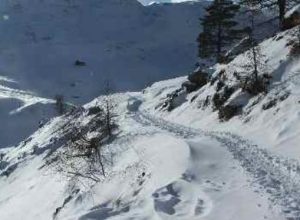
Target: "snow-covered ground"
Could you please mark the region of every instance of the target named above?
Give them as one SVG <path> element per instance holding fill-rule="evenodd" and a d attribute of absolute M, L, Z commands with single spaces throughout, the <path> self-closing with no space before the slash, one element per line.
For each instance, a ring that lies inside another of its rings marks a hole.
<path fill-rule="evenodd" d="M 52 98 L 58 94 L 63 94 L 67 100 L 77 104 L 83 104 L 100 95 L 103 84 L 106 79 L 113 81 L 114 87 L 117 91 L 139 90 L 152 82 L 180 75 L 188 70 L 192 70 L 197 60 L 197 53 L 196 38 L 201 29 L 199 19 L 202 15 L 206 2 L 157 5 L 146 7 L 135 0 L 91 0 L 87 1 L 75 0 L 69 1 L 53 0 L 49 1 L 31 0 L 2 0 L 0 4 L 0 29 L 1 47 L 0 60 L 0 75 L 8 77 L 18 82 L 20 87 L 24 90 L 30 90 L 43 97 Z M 85 62 L 85 66 L 74 66 L 76 60 Z"/>
<path fill-rule="evenodd" d="M 201 28 L 197 19 L 202 15 L 205 3 L 166 5 L 158 5 L 145 7 L 135 0 L 95 0 L 83 1 L 75 0 L 69 1 L 53 0 L 49 1 L 31 0 L 2 0 L 0 4 L 0 50 L 0 120 L 3 126 L 0 127 L 0 148 L 15 145 L 37 129 L 40 121 L 44 121 L 55 115 L 53 101 L 54 95 L 63 95 L 65 100 L 78 104 L 84 104 L 101 94 L 104 83 L 107 79 L 112 81 L 113 88 L 117 91 L 128 90 L 138 90 L 151 82 L 182 74 L 186 69 L 192 69 L 196 61 L 196 37 Z M 76 60 L 85 62 L 87 66 L 74 66 Z"/>
<path fill-rule="evenodd" d="M 100 96 L 91 102 L 64 115 L 53 118 L 29 137 L 12 147 L 0 150 L 0 220 L 7 220 L 94 220 L 199 220 L 261 220 L 267 219 L 278 220 L 288 219 L 295 220 L 300 219 L 300 152 L 298 148 L 300 129 L 299 58 L 290 56 L 291 42 L 296 40 L 296 28 L 279 34 L 260 43 L 266 70 L 272 77 L 268 93 L 250 97 L 238 88 L 226 102 L 244 104 L 241 113 L 226 122 L 220 122 L 217 113 L 210 104 L 202 104 L 216 93 L 216 84 L 209 83 L 200 89 L 188 94 L 181 92 L 173 111 L 160 108 L 173 92 L 181 88 L 187 77 L 183 77 L 157 82 L 140 92 L 116 93 L 113 97 L 119 130 L 115 139 L 102 147 L 102 153 L 110 161 L 105 161 L 106 177 L 97 183 L 84 179 L 72 179 L 52 167 L 56 152 L 63 151 L 70 138 L 70 131 L 76 127 L 84 129 L 92 136 L 94 131 L 90 124 L 96 119 L 88 111 L 93 107 L 103 107 L 104 97 Z M 4 18 L 0 25 L 8 31 L 0 33 L 3 38 L 0 66 L 7 77 L 0 77 L 0 91 L 1 101 L 6 101 L 3 119 L 14 117 L 40 105 L 53 105 L 53 100 L 40 98 L 39 93 L 49 97 L 57 92 L 56 87 L 49 87 L 48 79 L 70 83 L 69 79 L 76 79 L 68 74 L 74 71 L 79 77 L 97 67 L 96 63 L 98 52 L 106 48 L 110 56 L 99 56 L 103 61 L 98 67 L 105 63 L 119 73 L 125 71 L 144 74 L 155 73 L 161 78 L 162 72 L 187 68 L 185 61 L 174 62 L 177 56 L 192 61 L 181 50 L 192 37 L 190 32 L 179 31 L 179 25 L 189 23 L 180 16 L 190 17 L 191 10 L 196 15 L 203 6 L 191 3 L 175 5 L 155 5 L 144 8 L 135 1 L 119 0 L 91 1 L 83 7 L 78 7 L 79 1 L 68 1 L 58 4 L 57 0 L 48 1 L 45 9 L 45 1 L 2 1 Z M 249 60 L 245 52 L 226 65 L 215 65 L 211 71 L 215 78 L 223 71 L 222 80 L 229 86 L 235 86 L 239 83 L 234 76 L 236 71 L 247 73 L 243 67 Z M 151 64 L 139 68 L 134 60 L 132 48 L 142 43 L 157 65 Z M 23 32 L 24 25 L 20 19 L 25 13 L 27 19 L 36 21 L 25 35 L 9 32 L 6 22 L 14 22 Z M 99 80 L 96 76 L 91 84 L 72 84 L 84 97 L 79 103 L 92 96 Z M 91 17 L 107 30 L 89 36 L 88 45 L 84 33 L 91 33 Z M 138 39 L 143 36 L 142 41 L 115 45 L 116 39 L 123 43 L 136 34 Z M 87 66 L 75 67 L 72 62 L 77 58 L 87 62 Z M 178 18 L 176 25 L 169 25 L 169 16 Z M 24 80 L 27 76 L 40 76 L 31 83 Z M 149 24 L 149 29 L 132 22 L 137 20 L 137 13 L 143 26 Z M 26 124 L 30 116 L 23 115 L 20 120 Z M 68 14 L 80 14 L 75 20 L 69 18 Z M 99 44 L 98 38 L 106 39 L 105 44 Z M 57 35 L 48 38 L 48 30 Z M 109 22 L 100 18 L 113 16 Z M 27 88 L 33 88 L 37 93 L 28 92 Z M 14 39 L 13 44 L 8 43 L 9 36 Z M 49 59 L 44 63 L 41 53 Z M 81 34 L 73 33 L 78 27 Z M 175 40 L 170 34 L 178 33 Z M 49 30 L 44 28 L 44 24 L 50 25 Z M 113 44 L 108 43 L 114 35 Z M 63 17 L 63 26 L 58 25 Z M 195 28 L 194 19 L 190 28 Z M 85 89 L 89 85 L 93 92 Z M 22 123 L 16 126 L 22 130 Z M 88 8 L 91 15 L 85 14 Z M 119 26 L 117 31 L 112 24 Z M 174 44 L 179 48 L 174 51 Z M 32 31 L 33 26 L 38 32 Z M 4 130 L 10 127 L 2 126 Z"/>
<path fill-rule="evenodd" d="M 300 77 L 299 73 L 300 71 L 299 58 L 291 57 L 289 53 L 292 46 L 291 42 L 295 41 L 297 28 L 280 33 L 273 37 L 262 42 L 260 46 L 263 57 L 264 67 L 263 73 L 269 73 L 272 78 L 268 93 L 252 97 L 243 92 L 239 89 L 231 96 L 227 103 L 238 103 L 244 105 L 242 112 L 227 122 L 220 123 L 218 117 L 218 111 L 214 111 L 212 104 L 204 108 L 203 104 L 208 97 L 212 98 L 216 91 L 216 83 L 212 85 L 209 83 L 199 90 L 186 95 L 180 105 L 171 112 L 165 111 L 161 111 L 160 105 L 165 102 L 169 94 L 180 88 L 182 83 L 188 80 L 186 77 L 177 78 L 156 83 L 144 91 L 146 101 L 142 109 L 171 121 L 192 127 L 210 130 L 229 131 L 249 138 L 262 146 L 270 148 L 277 153 L 290 157 L 300 159 L 300 152 L 298 148 L 300 127 L 300 119 L 299 104 L 300 96 L 299 89 Z M 213 68 L 214 76 L 217 76 L 220 71 L 224 71 L 223 80 L 230 86 L 238 85 L 238 81 L 234 75 L 235 72 L 245 72 L 243 66 L 250 61 L 248 56 L 242 54 L 227 65 L 218 65 Z"/>
<path fill-rule="evenodd" d="M 103 181 L 91 187 L 85 187 L 84 183 L 75 186 L 65 178 L 45 165 L 45 159 L 49 153 L 60 141 L 53 142 L 54 137 L 59 138 L 62 133 L 61 127 L 70 119 L 75 123 L 71 117 L 57 118 L 35 133 L 30 139 L 11 150 L 6 155 L 6 161 L 10 162 L 7 176 L 0 177 L 0 213 L 1 219 L 53 219 L 115 219 L 178 219 L 182 220 L 195 219 L 271 219 L 284 219 L 280 205 L 270 204 L 268 195 L 259 186 L 255 186 L 257 179 L 247 175 L 248 174 L 233 153 L 224 145 L 223 140 L 204 134 L 200 131 L 188 129 L 148 116 L 138 110 L 138 104 L 142 97 L 141 93 L 129 93 L 116 97 L 119 101 L 118 110 L 121 114 L 119 118 L 120 126 L 122 131 L 117 140 L 107 147 L 113 152 L 113 163 L 107 166 L 109 176 Z M 85 124 L 91 118 L 85 115 L 88 113 L 84 111 L 75 117 L 80 123 Z M 99 99 L 84 107 L 87 108 L 95 105 L 102 105 Z"/>
<path fill-rule="evenodd" d="M 39 122 L 46 121 L 50 118 L 56 115 L 54 104 L 53 105 L 54 101 L 49 99 L 39 97 L 35 94 L 31 92 L 18 89 L 19 86 L 18 83 L 11 79 L 4 77 L 0 77 L 0 119 L 1 123 L 0 130 L 0 148 L 6 147 L 18 144 L 18 143 L 26 138 L 39 128 Z"/>

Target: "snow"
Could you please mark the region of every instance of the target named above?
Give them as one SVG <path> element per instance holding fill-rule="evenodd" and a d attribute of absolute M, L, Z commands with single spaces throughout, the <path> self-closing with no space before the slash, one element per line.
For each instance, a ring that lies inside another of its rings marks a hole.
<path fill-rule="evenodd" d="M 216 110 L 202 105 L 207 96 L 216 94 L 216 86 L 208 84 L 197 91 L 185 95 L 176 108 L 169 112 L 157 107 L 166 101 L 169 94 L 181 88 L 182 83 L 187 80 L 187 76 L 157 82 L 140 92 L 115 93 L 112 97 L 117 106 L 115 111 L 119 125 L 119 131 L 115 139 L 102 147 L 103 154 L 111 159 L 105 162 L 107 176 L 97 183 L 84 179 L 77 181 L 57 171 L 48 161 L 54 151 L 64 151 L 68 138 L 68 130 L 77 126 L 86 128 L 95 118 L 87 113 L 89 108 L 103 105 L 105 97 L 101 96 L 67 114 L 52 118 L 42 127 L 28 131 L 21 123 L 27 124 L 43 104 L 47 106 L 40 115 L 52 115 L 48 110 L 53 106 L 53 100 L 44 97 L 51 97 L 60 85 L 48 84 L 48 79 L 69 83 L 70 73 L 88 73 L 87 81 L 78 90 L 84 97 L 78 103 L 91 98 L 98 88 L 100 77 L 95 73 L 97 56 L 103 58 L 98 67 L 110 69 L 115 73 L 135 73 L 145 77 L 144 73 L 156 73 L 159 78 L 168 71 L 184 69 L 193 61 L 184 52 L 174 53 L 165 52 L 161 45 L 172 48 L 176 45 L 185 47 L 191 39 L 190 32 L 182 33 L 179 20 L 191 13 L 195 16 L 204 5 L 193 3 L 173 5 L 156 4 L 145 8 L 134 1 L 91 1 L 79 10 L 75 5 L 57 4 L 57 0 L 48 1 L 46 10 L 44 1 L 32 1 L 22 0 L 23 7 L 17 4 L 12 7 L 9 1 L 3 1 L 1 8 L 9 18 L 1 22 L 14 22 L 24 28 L 18 13 L 25 13 L 31 22 L 43 12 L 45 16 L 31 26 L 44 33 L 43 25 L 57 29 L 65 29 L 66 36 L 56 36 L 49 42 L 35 42 L 34 32 L 26 30 L 27 36 L 3 32 L 2 46 L 8 47 L 0 55 L 3 59 L 0 64 L 7 76 L 0 76 L 0 95 L 4 108 L 0 115 L 2 120 L 7 120 L 7 124 L 18 122 L 13 129 L 25 130 L 29 136 L 13 136 L 10 144 L 17 142 L 14 147 L 0 150 L 4 155 L 0 165 L 0 220 L 34 219 L 45 220 L 89 220 L 93 219 L 118 220 L 198 220 L 234 219 L 253 220 L 267 219 L 278 220 L 299 218 L 300 196 L 300 151 L 298 147 L 300 134 L 299 87 L 300 59 L 290 57 L 290 42 L 296 38 L 294 29 L 283 32 L 263 41 L 260 45 L 266 66 L 266 72 L 273 75 L 269 92 L 253 97 L 238 89 L 226 103 L 244 105 L 243 113 L 226 122 L 219 122 Z M 238 83 L 234 76 L 235 71 L 250 74 L 242 67 L 249 61 L 246 51 L 228 64 L 212 66 L 212 77 L 224 70 L 224 82 L 233 87 Z M 95 6 L 90 16 L 101 23 L 107 30 L 85 37 L 74 33 L 73 25 L 78 21 L 83 34 L 92 30 L 85 25 L 92 22 L 85 12 Z M 150 57 L 158 59 L 156 64 L 136 66 L 135 54 L 136 45 L 145 47 Z M 140 24 L 133 23 L 139 15 L 143 24 L 148 23 L 151 28 L 142 33 L 133 31 L 141 28 Z M 77 58 L 86 61 L 89 66 L 78 69 L 71 64 Z M 50 68 L 42 60 L 46 50 L 48 59 L 57 66 Z M 137 34 L 135 41 L 128 44 L 120 38 L 131 39 L 132 35 Z M 110 49 L 111 55 L 100 56 L 107 45 Z M 74 21 L 63 13 L 80 14 Z M 11 132 L 8 126 L 2 126 L 4 137 Z M 149 35 L 167 27 L 166 31 L 159 36 Z M 33 83 L 22 79 L 23 75 L 34 77 Z M 167 67 L 179 57 L 183 58 L 175 66 Z M 14 38 L 12 45 L 4 44 L 10 36 Z M 117 24 L 125 30 L 115 30 L 111 24 Z M 179 18 L 171 25 L 168 16 Z M 276 102 L 276 106 L 266 107 L 270 102 Z M 87 136 L 92 138 L 95 133 L 90 131 Z M 72 93 L 66 89 L 68 99 Z M 97 38 L 101 38 L 103 45 L 98 43 Z M 72 55 L 82 52 L 79 58 Z M 58 25 L 68 23 L 68 28 Z M 180 34 L 174 38 L 168 34 Z M 192 30 L 197 21 L 192 21 Z M 26 88 L 31 89 L 37 93 L 29 92 Z M 71 66 L 65 66 L 66 59 Z M 89 76 L 97 76 L 90 81 Z M 62 57 L 56 55 L 63 51 Z M 112 20 L 105 20 L 113 15 Z M 52 17 L 55 12 L 58 17 Z M 6 23 L 0 23 L 5 28 Z M 14 121 L 15 116 L 21 116 Z"/>
<path fill-rule="evenodd" d="M 198 0 L 155 0 L 157 1 L 149 0 L 139 0 L 139 2 L 140 2 L 144 5 L 160 4 L 163 3 L 178 3 L 185 2 L 200 1 Z"/>
<path fill-rule="evenodd" d="M 193 130 L 181 128 L 157 118 L 150 119 L 132 107 L 141 103 L 142 93 L 115 94 L 115 99 L 119 101 L 117 112 L 124 113 L 119 115 L 119 119 L 122 132 L 120 136 L 106 148 L 114 153 L 112 165 L 107 165 L 109 175 L 104 181 L 91 186 L 84 184 L 75 185 L 70 181 L 54 171 L 50 167 L 44 166 L 51 144 L 51 139 L 63 135 L 59 128 L 70 122 L 67 116 L 59 117 L 51 121 L 32 135 L 28 142 L 6 152 L 6 159 L 11 165 L 18 164 L 8 177 L 0 176 L 0 218 L 6 220 L 23 219 L 52 219 L 53 214 L 61 207 L 54 219 L 79 219 L 83 220 L 92 219 L 142 219 L 157 220 L 162 219 L 195 220 L 200 218 L 209 220 L 220 219 L 284 219 L 278 206 L 270 207 L 268 198 L 263 191 L 253 186 L 254 181 L 249 177 L 231 152 L 224 147 L 222 141 Z M 83 112 L 71 123 L 80 123 L 84 124 L 93 119 Z M 85 106 L 85 108 L 101 104 L 102 96 Z M 48 202 L 43 202 L 46 196 Z M 181 78 L 174 80 L 180 82 Z M 18 207 L 17 212 L 14 207 Z"/>
<path fill-rule="evenodd" d="M 287 12 L 286 11 L 285 18 L 289 18 L 291 16 L 295 13 L 300 13 L 300 5 L 299 4 L 295 6 Z"/>
<path fill-rule="evenodd" d="M 27 0 L 17 1 L 3 0 L 0 4 L 0 13 L 9 16 L 8 20 L 0 21 L 0 35 L 1 41 L 0 68 L 1 74 L 17 82 L 22 90 L 29 90 L 35 92 L 38 96 L 52 98 L 58 94 L 63 94 L 66 100 L 76 104 L 84 104 L 101 94 L 104 81 L 108 79 L 112 81 L 115 91 L 136 91 L 144 88 L 146 84 L 180 75 L 187 70 L 192 70 L 197 61 L 196 38 L 200 30 L 199 19 L 203 13 L 206 2 L 159 5 L 144 7 L 135 0 L 95 0 L 83 1 L 77 0 L 67 1 L 53 0 L 49 1 Z M 79 67 L 74 65 L 75 60 L 85 61 L 86 66 Z"/>
<path fill-rule="evenodd" d="M 38 128 L 39 122 L 47 120 L 55 115 L 54 101 L 46 98 L 39 97 L 31 92 L 18 89 L 14 89 L 10 84 L 6 86 L 2 85 L 1 84 L 10 83 L 15 83 L 12 85 L 18 85 L 13 80 L 6 78 L 0 78 L 0 102 L 1 106 L 0 114 L 0 118 L 2 125 L 0 128 L 0 148 L 15 145 L 26 138 L 31 134 Z"/>
<path fill-rule="evenodd" d="M 46 176 L 44 172 L 39 171 L 39 167 L 41 163 L 41 158 L 34 158 L 29 164 L 25 164 L 10 176 L 10 179 L 1 178 L 0 183 L 2 193 L 0 197 L 1 203 L 1 219 L 19 219 L 21 218 L 25 220 L 39 219 L 51 219 L 52 211 L 55 210 L 55 202 L 60 202 L 60 197 L 64 190 L 62 186 L 60 177 L 54 176 Z M 48 215 L 48 218 L 44 217 Z"/>
<path fill-rule="evenodd" d="M 15 1 L 5 0 L 0 2 L 0 14 L 3 18 L 0 22 L 0 46 L 1 50 L 0 59 L 0 101 L 3 106 L 0 113 L 0 119 L 6 127 L 0 128 L 0 148 L 14 145 L 24 139 L 37 129 L 40 121 L 45 121 L 55 115 L 53 98 L 57 95 L 63 95 L 66 101 L 79 105 L 84 104 L 101 94 L 104 81 L 108 79 L 112 81 L 113 89 L 117 91 L 138 90 L 142 89 L 145 85 L 158 80 L 180 75 L 187 69 L 192 69 L 197 60 L 196 55 L 196 36 L 200 29 L 198 19 L 202 14 L 206 2 L 192 4 L 188 3 L 172 5 L 157 5 L 145 7 L 135 0 L 108 0 L 100 1 L 96 0 L 82 1 L 77 0 L 67 1 L 53 0 L 49 1 L 29 0 Z M 85 61 L 86 66 L 79 67 L 74 65 L 75 60 Z"/>
<path fill-rule="evenodd" d="M 300 128 L 299 125 L 299 110 L 298 106 L 299 98 L 299 59 L 290 58 L 289 54 L 290 48 L 289 44 L 295 37 L 296 28 L 288 31 L 280 33 L 273 37 L 264 41 L 260 44 L 261 50 L 264 56 L 266 72 L 272 75 L 272 82 L 269 93 L 265 96 L 259 96 L 254 98 L 250 98 L 240 90 L 235 93 L 228 102 L 248 103 L 244 114 L 239 117 L 235 117 L 227 123 L 219 123 L 217 117 L 217 112 L 212 111 L 210 107 L 202 109 L 199 105 L 205 100 L 208 95 L 212 96 L 215 92 L 214 86 L 207 85 L 203 88 L 196 92 L 189 94 L 185 103 L 171 112 L 162 112 L 158 109 L 154 108 L 165 100 L 167 94 L 181 87 L 184 78 L 165 81 L 157 83 L 145 90 L 144 103 L 141 109 L 148 111 L 152 114 L 159 115 L 164 118 L 174 122 L 198 128 L 204 128 L 208 130 L 217 130 L 228 131 L 248 137 L 262 146 L 270 148 L 277 153 L 294 158 L 300 158 L 300 152 L 297 147 Z M 225 78 L 230 85 L 235 85 L 237 82 L 233 74 L 235 71 L 239 72 L 244 64 L 248 59 L 244 53 L 235 58 L 232 62 L 227 65 L 219 65 L 214 67 L 216 74 L 222 70 L 226 72 Z M 288 94 L 288 98 L 282 101 L 278 101 L 276 107 L 263 111 L 262 109 L 264 104 L 271 100 L 278 99 Z M 197 99 L 191 103 L 191 99 L 197 95 Z M 258 100 L 258 104 L 251 106 Z M 249 110 L 249 114 L 245 113 Z"/>

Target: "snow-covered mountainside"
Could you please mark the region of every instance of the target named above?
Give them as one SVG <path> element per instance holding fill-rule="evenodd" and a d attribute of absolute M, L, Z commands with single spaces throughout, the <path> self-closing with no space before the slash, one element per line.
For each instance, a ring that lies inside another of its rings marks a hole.
<path fill-rule="evenodd" d="M 184 2 L 199 1 L 197 0 L 137 0 L 140 2 L 144 5 L 158 4 L 169 3 L 179 3 Z"/>
<path fill-rule="evenodd" d="M 56 118 L 39 130 L 28 139 L 5 153 L 2 172 L 0 180 L 0 213 L 1 219 L 101 219 L 224 219 L 262 219 L 266 217 L 270 219 L 283 219 L 280 210 L 277 206 L 269 210 L 268 198 L 261 189 L 254 193 L 251 181 L 232 153 L 227 149 L 226 144 L 232 144 L 236 147 L 246 147 L 247 143 L 233 136 L 225 134 L 206 133 L 166 122 L 161 119 L 152 117 L 146 113 L 138 110 L 144 95 L 140 93 L 129 93 L 114 96 L 118 103 L 119 120 L 121 132 L 115 141 L 105 146 L 104 154 L 111 158 L 110 162 L 106 164 L 107 176 L 100 182 L 90 187 L 86 181 L 76 184 L 48 166 L 46 161 L 67 142 L 66 131 L 75 125 L 83 127 L 95 120 L 95 116 L 87 114 L 93 106 L 101 106 L 101 98 L 95 100 L 91 103 L 67 116 Z"/>
<path fill-rule="evenodd" d="M 31 134 L 38 129 L 38 125 L 43 121 L 45 122 L 52 117 L 56 115 L 55 109 L 53 103 L 55 101 L 44 98 L 38 97 L 37 95 L 30 92 L 18 89 L 18 83 L 11 79 L 4 77 L 0 77 L 0 119 L 1 123 L 0 132 L 0 148 L 14 145 L 18 143 L 26 138 Z"/>
<path fill-rule="evenodd" d="M 86 103 L 101 94 L 104 81 L 111 80 L 115 91 L 130 90 L 138 90 L 151 82 L 179 75 L 188 69 L 192 69 L 196 61 L 196 47 L 195 42 L 196 36 L 201 28 L 198 23 L 198 18 L 202 15 L 205 2 L 161 5 L 156 5 L 145 7 L 135 0 L 90 0 L 86 1 L 76 0 L 69 1 L 55 0 L 48 1 L 34 0 L 2 0 L 0 4 L 0 46 L 1 50 L 0 55 L 0 120 L 4 126 L 0 127 L 0 148 L 15 145 L 36 130 L 40 121 L 45 121 L 56 114 L 52 99 L 57 95 L 63 95 L 65 100 L 78 104 Z"/>
<path fill-rule="evenodd" d="M 151 82 L 171 77 L 178 76 L 187 70 L 193 69 L 197 53 L 195 40 L 201 28 L 198 20 L 203 13 L 205 2 L 173 4 L 164 4 L 145 7 L 136 0 L 90 0 L 86 1 L 76 0 L 65 1 L 57 0 L 44 1 L 38 0 L 2 0 L 0 4 L 0 14 L 2 15 L 0 23 L 0 49 L 0 74 L 17 81 L 22 89 L 32 91 L 43 97 L 53 98 L 57 94 L 63 94 L 68 101 L 82 104 L 91 100 L 102 92 L 103 81 L 107 79 L 113 81 L 114 86 L 117 91 L 139 90 Z"/>
<path fill-rule="evenodd" d="M 240 79 L 252 73 L 245 66 L 251 62 L 248 51 L 236 57 L 233 61 L 226 65 L 216 65 L 211 69 L 212 75 L 210 82 L 198 90 L 188 93 L 181 87 L 188 81 L 187 77 L 182 77 L 172 80 L 159 82 L 144 91 L 146 99 L 150 104 L 144 106 L 144 109 L 153 111 L 153 114 L 158 115 L 168 120 L 182 124 L 198 128 L 204 128 L 207 130 L 216 130 L 231 131 L 237 134 L 249 137 L 259 143 L 266 147 L 270 146 L 279 153 L 296 158 L 300 156 L 300 152 L 298 148 L 300 127 L 298 122 L 300 118 L 299 105 L 300 98 L 299 95 L 300 71 L 299 58 L 290 52 L 298 40 L 297 36 L 298 26 L 296 28 L 280 33 L 271 38 L 264 41 L 260 44 L 260 47 L 263 64 L 261 72 L 267 75 L 269 79 L 268 92 L 256 95 L 252 95 L 242 89 Z M 220 123 L 219 121 L 220 112 L 216 106 L 216 102 L 214 98 L 216 94 L 224 97 L 223 106 L 238 106 L 238 110 L 229 121 Z M 169 105 L 174 103 L 172 109 L 168 111 Z M 238 76 L 237 73 L 243 73 Z"/>
<path fill-rule="evenodd" d="M 17 146 L 3 151 L 2 156 L 0 180 L 0 214 L 1 220 L 37 219 L 88 220 L 94 219 L 111 220 L 145 219 L 150 220 L 192 220 L 201 219 L 210 220 L 223 219 L 227 220 L 300 219 L 300 152 L 298 148 L 300 128 L 299 95 L 299 58 L 290 52 L 297 42 L 296 28 L 279 33 L 275 36 L 262 42 L 259 46 L 263 61 L 264 75 L 258 76 L 268 79 L 267 91 L 263 93 L 251 94 L 249 89 L 241 89 L 241 78 L 250 73 L 246 67 L 249 60 L 249 51 L 238 56 L 228 64 L 217 65 L 210 69 L 211 75 L 203 86 L 192 87 L 193 77 L 181 77 L 155 83 L 141 92 L 116 93 L 112 98 L 117 104 L 114 111 L 119 126 L 113 140 L 107 142 L 101 147 L 102 156 L 109 159 L 104 161 L 105 173 L 97 183 L 84 178 L 72 178 L 56 167 L 59 153 L 66 151 L 74 138 L 72 134 L 78 129 L 85 132 L 85 137 L 94 137 L 97 133 L 97 113 L 105 104 L 106 97 L 102 96 L 83 106 L 73 110 L 62 116 L 54 118 Z M 228 106 L 235 110 L 223 115 Z M 221 102 L 217 97 L 226 97 Z M 73 167 L 82 165 L 70 163 Z"/>

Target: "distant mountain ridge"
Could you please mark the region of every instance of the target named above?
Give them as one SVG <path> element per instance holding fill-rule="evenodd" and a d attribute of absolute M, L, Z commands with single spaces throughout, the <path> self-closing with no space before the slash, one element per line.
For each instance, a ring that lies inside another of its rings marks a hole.
<path fill-rule="evenodd" d="M 0 2 L 0 13 L 2 14 L 0 40 L 0 74 L 16 80 L 21 88 L 31 90 L 44 97 L 52 98 L 56 94 L 62 94 L 69 100 L 75 103 L 85 103 L 100 94 L 104 79 L 112 79 L 117 91 L 138 90 L 144 87 L 147 83 L 180 75 L 188 69 L 192 70 L 197 58 L 195 38 L 201 29 L 198 19 L 202 14 L 205 3 L 189 3 L 161 5 L 156 5 L 145 7 L 135 0 L 82 1 L 76 0 L 63 1 L 53 0 L 49 1 L 25 0 Z M 77 59 L 86 63 L 85 67 L 78 67 L 73 64 Z"/>

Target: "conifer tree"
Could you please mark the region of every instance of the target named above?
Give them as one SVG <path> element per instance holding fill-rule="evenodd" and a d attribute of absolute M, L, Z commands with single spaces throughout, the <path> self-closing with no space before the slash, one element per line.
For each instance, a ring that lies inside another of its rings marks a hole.
<path fill-rule="evenodd" d="M 225 52 L 226 54 L 226 47 L 232 44 L 235 40 L 240 39 L 243 32 L 243 30 L 237 28 L 238 23 L 234 19 L 236 15 L 240 8 L 240 6 L 234 3 L 230 0 L 214 0 L 212 4 L 206 9 L 207 14 L 201 21 L 203 29 L 203 33 L 200 33 L 197 40 L 199 44 L 199 58 L 207 58 L 211 57 L 216 58 L 218 62 L 222 62 Z"/>

